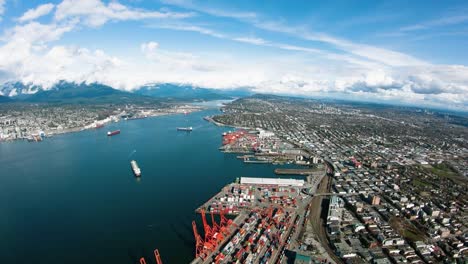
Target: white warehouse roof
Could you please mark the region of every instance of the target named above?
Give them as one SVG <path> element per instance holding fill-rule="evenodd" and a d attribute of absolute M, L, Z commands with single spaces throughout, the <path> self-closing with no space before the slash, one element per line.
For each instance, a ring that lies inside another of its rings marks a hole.
<path fill-rule="evenodd" d="M 289 179 L 271 178 L 259 178 L 245 177 L 241 177 L 241 181 L 240 179 L 241 184 L 248 184 L 269 185 L 290 186 L 302 187 L 305 183 L 304 180 Z"/>

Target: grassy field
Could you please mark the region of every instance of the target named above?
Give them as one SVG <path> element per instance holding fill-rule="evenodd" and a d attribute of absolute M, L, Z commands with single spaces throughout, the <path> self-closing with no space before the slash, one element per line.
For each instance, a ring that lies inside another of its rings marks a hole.
<path fill-rule="evenodd" d="M 445 163 L 441 163 L 441 164 L 434 165 L 429 168 L 429 171 L 434 174 L 442 178 L 450 179 L 459 184 L 466 184 L 466 179 L 458 174 L 451 166 Z"/>
<path fill-rule="evenodd" d="M 395 230 L 404 238 L 408 240 L 413 242 L 416 241 L 424 241 L 426 238 L 424 232 L 418 229 L 410 222 L 406 219 L 399 217 L 392 217 L 389 221 L 390 226 Z"/>
<path fill-rule="evenodd" d="M 427 182 L 420 179 L 414 179 L 413 178 L 412 183 L 414 186 L 424 187 L 431 186 L 431 184 Z"/>
<path fill-rule="evenodd" d="M 451 167 L 450 167 L 443 163 L 442 163 L 432 166 L 431 171 L 431 172 L 441 177 L 450 178 L 458 175 L 457 174 Z"/>

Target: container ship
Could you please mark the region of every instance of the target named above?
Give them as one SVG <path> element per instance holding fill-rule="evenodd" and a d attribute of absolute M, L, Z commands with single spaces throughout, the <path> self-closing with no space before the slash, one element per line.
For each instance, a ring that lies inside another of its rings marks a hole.
<path fill-rule="evenodd" d="M 193 130 L 193 128 L 191 127 L 178 127 L 177 130 L 180 131 L 185 131 L 189 132 Z"/>
<path fill-rule="evenodd" d="M 134 173 L 136 177 L 140 177 L 141 175 L 141 170 L 138 165 L 136 161 L 134 160 L 133 160 L 129 163 L 131 163 L 131 166 Z"/>
<path fill-rule="evenodd" d="M 120 130 L 117 130 L 113 131 L 109 131 L 107 132 L 107 136 L 113 136 L 119 134 L 120 134 Z"/>

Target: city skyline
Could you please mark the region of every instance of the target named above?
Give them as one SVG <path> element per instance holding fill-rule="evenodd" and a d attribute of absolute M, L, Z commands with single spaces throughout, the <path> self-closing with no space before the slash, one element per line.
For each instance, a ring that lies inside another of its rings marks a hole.
<path fill-rule="evenodd" d="M 240 1 L 235 3 L 224 1 L 201 2 L 172 0 L 154 1 L 100 1 L 96 0 L 76 1 L 7 1 L 0 1 L 1 22 L 0 55 L 0 82 L 17 81 L 50 87 L 59 80 L 102 83 L 118 89 L 131 91 L 146 83 L 180 83 L 212 88 L 250 88 L 255 92 L 397 103 L 463 110 L 468 110 L 468 72 L 467 61 L 468 5 L 462 1 L 426 2 L 383 1 L 312 3 L 305 1 L 292 4 L 285 1 L 265 2 Z"/>

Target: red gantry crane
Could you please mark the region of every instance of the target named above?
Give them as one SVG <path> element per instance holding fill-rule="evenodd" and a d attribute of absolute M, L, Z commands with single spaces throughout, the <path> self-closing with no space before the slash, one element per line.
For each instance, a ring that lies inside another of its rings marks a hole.
<path fill-rule="evenodd" d="M 162 262 L 159 251 L 157 250 L 159 249 L 155 249 L 154 251 L 155 261 L 156 259 L 156 264 L 162 264 Z M 140 263 L 141 264 L 147 264 L 145 258 L 143 257 L 141 257 L 139 261 Z"/>
<path fill-rule="evenodd" d="M 219 224 L 214 220 L 214 214 L 212 211 L 211 214 L 212 226 L 209 225 L 206 219 L 206 215 L 205 210 L 201 209 L 200 212 L 203 225 L 204 236 L 203 240 L 202 237 L 198 232 L 195 221 L 192 222 L 193 231 L 195 239 L 196 257 L 200 257 L 204 260 L 217 246 L 221 244 L 225 237 L 229 236 L 229 226 L 234 225 L 233 221 L 225 217 L 223 210 L 219 210 L 220 218 Z"/>

